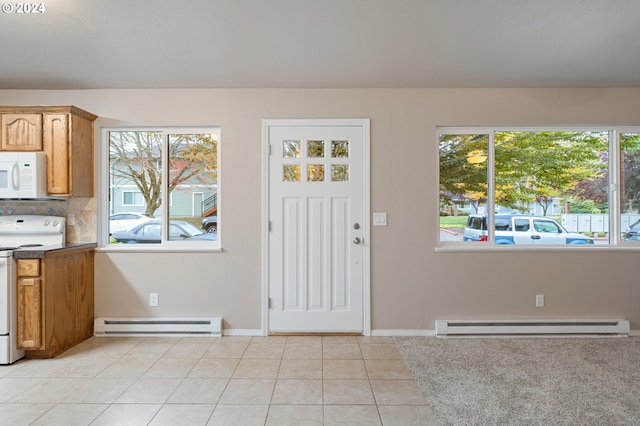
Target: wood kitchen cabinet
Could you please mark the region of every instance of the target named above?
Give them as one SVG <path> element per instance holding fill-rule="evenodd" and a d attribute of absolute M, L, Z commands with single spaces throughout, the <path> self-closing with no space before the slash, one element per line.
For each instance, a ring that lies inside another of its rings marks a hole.
<path fill-rule="evenodd" d="M 16 258 L 17 280 L 17 348 L 26 350 L 26 358 L 51 358 L 93 335 L 94 311 L 94 254 L 95 244 L 85 244 L 76 247 L 39 252 L 37 258 Z"/>
<path fill-rule="evenodd" d="M 74 106 L 43 106 L 11 107 L 1 106 L 0 111 L 0 150 L 11 151 L 44 151 L 46 155 L 47 179 L 47 194 L 53 196 L 93 197 L 93 192 L 94 136 L 93 123 L 97 116 Z"/>
<path fill-rule="evenodd" d="M 85 197 L 93 197 L 93 122 L 96 116 L 74 107 L 69 107 L 69 112 L 48 112 L 43 115 L 43 146 L 47 159 L 47 192 L 51 195 Z"/>
<path fill-rule="evenodd" d="M 12 113 L 8 112 L 0 114 L 0 151 L 43 151 L 43 134 L 42 113 Z"/>

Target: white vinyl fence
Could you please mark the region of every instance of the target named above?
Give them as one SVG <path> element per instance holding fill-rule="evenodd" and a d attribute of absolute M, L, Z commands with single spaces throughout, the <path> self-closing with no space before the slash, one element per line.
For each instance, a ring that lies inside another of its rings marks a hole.
<path fill-rule="evenodd" d="M 561 224 L 570 232 L 578 232 L 582 233 L 586 232 L 599 233 L 609 233 L 609 216 L 606 214 L 561 214 Z M 622 231 L 626 230 L 628 226 L 640 219 L 640 214 L 623 214 L 621 217 L 621 224 L 620 228 Z"/>

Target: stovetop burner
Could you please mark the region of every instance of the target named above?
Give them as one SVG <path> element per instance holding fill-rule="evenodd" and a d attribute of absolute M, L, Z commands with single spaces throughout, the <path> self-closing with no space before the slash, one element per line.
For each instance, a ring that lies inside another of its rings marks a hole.
<path fill-rule="evenodd" d="M 1 247 L 0 245 L 0 251 L 8 251 L 17 249 L 17 247 Z"/>
<path fill-rule="evenodd" d="M 19 246 L 18 248 L 24 248 L 35 247 L 39 247 L 43 246 L 43 244 L 39 244 L 36 243 L 32 244 L 24 244 Z"/>

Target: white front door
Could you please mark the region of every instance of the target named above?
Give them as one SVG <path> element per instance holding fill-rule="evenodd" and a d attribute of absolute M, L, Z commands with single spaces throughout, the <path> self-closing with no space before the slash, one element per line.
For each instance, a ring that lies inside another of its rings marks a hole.
<path fill-rule="evenodd" d="M 266 270 L 268 306 L 268 333 L 301 332 L 368 332 L 368 310 L 369 222 L 368 218 L 369 162 L 368 148 L 369 136 L 369 120 L 267 120 L 264 124 L 265 139 L 269 147 L 267 166 L 268 176 L 266 213 L 270 228 L 266 234 Z"/>

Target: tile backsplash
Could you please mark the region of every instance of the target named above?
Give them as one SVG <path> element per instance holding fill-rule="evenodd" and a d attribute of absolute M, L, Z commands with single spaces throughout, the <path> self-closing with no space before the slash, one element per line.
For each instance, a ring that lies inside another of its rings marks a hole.
<path fill-rule="evenodd" d="M 63 216 L 67 218 L 67 227 L 66 234 L 68 243 L 92 243 L 97 241 L 97 198 L 74 198 L 41 200 L 0 200 L 0 216 L 17 215 L 42 215 Z M 70 225 L 68 220 L 69 214 L 75 215 L 75 225 Z"/>

